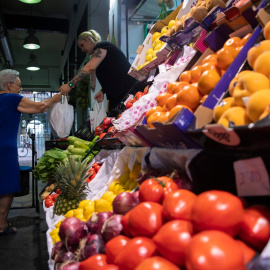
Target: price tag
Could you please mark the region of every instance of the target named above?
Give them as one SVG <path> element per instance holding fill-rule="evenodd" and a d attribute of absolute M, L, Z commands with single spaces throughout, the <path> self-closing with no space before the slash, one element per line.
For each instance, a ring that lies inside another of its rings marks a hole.
<path fill-rule="evenodd" d="M 233 165 L 234 167 L 236 183 L 237 188 L 238 196 L 261 196 L 270 195 L 270 190 L 269 177 L 263 161 L 260 157 L 256 157 L 258 158 L 253 158 L 249 159 L 236 161 Z"/>
<path fill-rule="evenodd" d="M 128 165 L 128 169 L 129 167 L 130 171 L 132 171 L 136 160 L 136 157 L 137 155 L 135 151 L 133 152 L 132 153 L 129 160 Z"/>
<path fill-rule="evenodd" d="M 219 143 L 226 145 L 234 146 L 239 145 L 240 141 L 240 139 L 239 137 L 234 131 L 225 129 L 223 126 L 215 125 L 211 126 L 207 126 L 203 132 L 206 136 Z"/>

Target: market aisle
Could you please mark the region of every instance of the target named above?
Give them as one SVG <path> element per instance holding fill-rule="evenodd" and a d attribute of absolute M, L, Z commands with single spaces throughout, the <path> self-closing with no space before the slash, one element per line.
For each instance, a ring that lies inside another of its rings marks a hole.
<path fill-rule="evenodd" d="M 40 204 L 40 214 L 39 219 L 35 208 L 15 209 L 11 210 L 8 217 L 10 223 L 17 227 L 17 233 L 6 236 L 0 237 L 0 270 L 48 270 L 48 255 L 46 237 L 47 226 L 42 206 Z M 32 197 L 31 190 L 32 192 L 31 177 L 30 178 L 30 194 L 25 196 L 15 198 L 12 207 L 28 207 L 32 205 Z M 32 166 L 32 161 L 30 155 L 24 158 L 20 158 L 20 166 Z M 38 193 L 42 190 L 44 185 L 38 180 Z"/>

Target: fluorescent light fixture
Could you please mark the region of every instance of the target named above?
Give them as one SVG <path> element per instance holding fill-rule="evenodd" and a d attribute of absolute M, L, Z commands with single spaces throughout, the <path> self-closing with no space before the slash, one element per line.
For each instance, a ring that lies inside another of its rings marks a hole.
<path fill-rule="evenodd" d="M 21 2 L 28 4 L 35 4 L 41 2 L 41 0 L 18 0 Z"/>
<path fill-rule="evenodd" d="M 30 58 L 30 61 L 28 62 L 27 67 L 26 69 L 30 71 L 35 71 L 40 70 L 40 68 L 38 62 L 36 61 L 36 57 L 33 53 L 32 51 L 29 58 Z"/>
<path fill-rule="evenodd" d="M 30 29 L 31 30 L 28 30 L 29 35 L 25 38 L 23 47 L 27 49 L 29 49 L 33 50 L 38 49 L 40 48 L 40 44 L 39 41 L 35 35 L 34 37 L 34 30 Z"/>

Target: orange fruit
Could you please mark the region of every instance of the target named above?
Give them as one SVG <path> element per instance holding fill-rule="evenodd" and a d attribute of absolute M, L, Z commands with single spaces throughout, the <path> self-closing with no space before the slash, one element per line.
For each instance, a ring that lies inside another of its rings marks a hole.
<path fill-rule="evenodd" d="M 233 47 L 235 48 L 241 46 L 241 38 L 237 37 L 231 37 L 233 38 L 229 38 L 224 44 L 223 47 Z"/>
<path fill-rule="evenodd" d="M 173 94 L 173 91 L 174 87 L 178 86 L 176 85 L 179 84 L 178 80 L 177 82 L 176 80 L 175 82 L 169 83 L 167 87 L 167 93 Z"/>
<path fill-rule="evenodd" d="M 268 21 L 264 27 L 263 32 L 264 37 L 266 40 L 270 40 L 270 21 Z"/>
<path fill-rule="evenodd" d="M 191 111 L 192 113 L 192 111 L 188 106 L 182 105 L 177 105 L 171 109 L 169 113 L 169 119 L 176 115 L 178 112 L 184 108 L 185 108 Z"/>
<path fill-rule="evenodd" d="M 189 70 L 182 72 L 179 77 L 179 81 L 185 81 L 190 83 L 191 81 L 191 71 Z"/>
<path fill-rule="evenodd" d="M 249 98 L 246 105 L 246 111 L 249 118 L 254 122 L 258 121 L 260 117 L 265 111 L 266 108 L 269 107 L 270 103 L 270 89 L 262 89 L 264 90 L 260 90 L 252 94 Z"/>
<path fill-rule="evenodd" d="M 249 70 L 244 70 L 242 71 L 235 76 L 231 81 L 229 85 L 229 89 L 228 87 L 230 95 L 233 96 L 233 92 L 234 88 L 238 82 L 239 78 L 244 75 L 248 73 L 253 72 Z"/>
<path fill-rule="evenodd" d="M 191 74 L 190 72 L 191 78 L 191 83 L 193 83 L 198 82 L 201 75 L 201 65 L 199 65 L 191 69 Z"/>
<path fill-rule="evenodd" d="M 170 111 L 172 108 L 176 106 L 176 104 L 177 94 L 175 94 L 173 95 L 167 99 L 165 104 L 167 111 Z"/>
<path fill-rule="evenodd" d="M 250 48 L 247 54 L 247 60 L 250 67 L 254 68 L 254 65 L 255 61 L 259 55 L 260 55 L 265 51 L 266 51 L 270 50 L 270 40 L 264 40 L 257 45 Z"/>
<path fill-rule="evenodd" d="M 235 48 L 231 46 L 226 46 L 228 47 L 223 47 L 222 49 L 218 50 L 216 54 L 217 54 L 217 65 L 220 69 L 225 70 L 229 69 L 228 68 L 234 60 L 237 55 L 237 52 Z"/>
<path fill-rule="evenodd" d="M 177 95 L 177 105 L 184 105 L 188 106 L 193 112 L 199 105 L 200 101 L 200 96 L 199 92 L 195 86 L 191 85 L 186 85 Z"/>
<path fill-rule="evenodd" d="M 209 55 L 203 60 L 201 64 L 203 65 L 204 63 L 211 62 L 217 63 L 217 55 L 215 54 L 211 54 Z"/>
<path fill-rule="evenodd" d="M 254 63 L 254 71 L 265 75 L 268 79 L 269 78 L 270 72 L 270 51 L 265 51 L 267 52 L 264 52 L 260 55 L 257 58 Z"/>
<path fill-rule="evenodd" d="M 164 122 L 168 121 L 169 117 L 169 112 L 161 112 L 161 114 L 158 119 L 159 122 Z"/>
<path fill-rule="evenodd" d="M 232 97 L 229 97 L 225 98 L 214 107 L 213 112 L 213 118 L 216 123 L 217 123 L 220 118 L 224 112 L 228 109 L 233 106 L 234 100 L 234 98 Z"/>
<path fill-rule="evenodd" d="M 162 93 L 160 94 L 156 97 L 157 105 L 161 106 L 162 108 L 165 104 L 167 99 L 173 95 L 169 93 Z"/>
<path fill-rule="evenodd" d="M 159 106 L 154 106 L 156 107 L 151 108 L 146 114 L 145 116 L 147 120 L 148 118 L 152 113 L 157 112 L 161 112 L 166 111 L 163 107 Z"/>
<path fill-rule="evenodd" d="M 248 34 L 244 36 L 241 40 L 241 46 L 244 46 L 249 39 L 251 37 L 252 33 L 248 33 Z"/>
<path fill-rule="evenodd" d="M 216 86 L 220 79 L 220 76 L 217 71 L 213 70 L 210 69 L 203 72 L 198 82 L 198 89 L 200 93 L 204 95 L 208 95 L 214 88 Z"/>
<path fill-rule="evenodd" d="M 177 94 L 178 93 L 182 90 L 184 86 L 189 85 L 191 85 L 187 82 L 183 81 L 179 82 L 178 81 L 178 85 L 177 83 L 176 85 L 173 89 L 173 94 Z"/>
<path fill-rule="evenodd" d="M 157 112 L 154 112 L 149 116 L 147 120 L 147 124 L 150 128 L 154 128 L 154 125 L 151 123 L 158 121 L 157 119 L 159 118 L 162 112 L 161 112 L 155 111 Z"/>
<path fill-rule="evenodd" d="M 237 54 L 240 52 L 243 47 L 244 46 L 240 46 L 236 47 Z"/>
<path fill-rule="evenodd" d="M 203 95 L 200 100 L 200 104 L 203 104 L 206 99 L 207 99 L 208 95 Z"/>
<path fill-rule="evenodd" d="M 191 84 L 197 88 L 198 88 L 198 82 L 193 83 Z"/>
<path fill-rule="evenodd" d="M 221 70 L 217 67 L 215 62 L 207 62 L 203 64 L 202 63 L 201 72 L 202 73 L 207 70 L 213 70 L 217 71 L 221 76 Z"/>

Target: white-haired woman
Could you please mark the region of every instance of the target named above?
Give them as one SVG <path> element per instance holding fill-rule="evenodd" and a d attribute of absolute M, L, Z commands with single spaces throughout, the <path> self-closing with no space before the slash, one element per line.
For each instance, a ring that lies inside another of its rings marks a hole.
<path fill-rule="evenodd" d="M 131 66 L 123 52 L 116 46 L 110 42 L 102 41 L 100 35 L 94 30 L 88 30 L 90 31 L 82 32 L 78 37 L 78 46 L 82 51 L 91 56 L 89 61 L 69 83 L 60 86 L 59 90 L 63 94 L 67 94 L 71 89 L 77 85 L 90 74 L 96 73 L 96 77 L 100 83 L 102 88 L 94 97 L 98 102 L 102 102 L 104 98 L 105 93 L 109 102 L 109 111 L 115 108 L 126 95 L 132 87 L 137 81 L 137 80 L 130 76 L 128 72 Z"/>
<path fill-rule="evenodd" d="M 39 102 L 35 102 L 19 95 L 22 88 L 21 81 L 19 77 L 19 72 L 11 69 L 7 69 L 0 71 L 0 150 L 0 236 L 1 236 L 16 232 L 16 228 L 7 223 L 8 214 L 14 197 L 14 193 L 20 191 L 20 175 L 18 159 L 17 144 L 17 137 L 21 113 L 34 114 L 44 112 L 54 104 L 62 100 L 62 94 L 55 94 L 52 98 Z"/>

